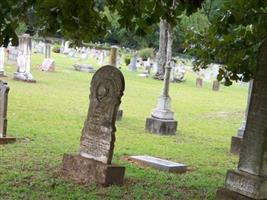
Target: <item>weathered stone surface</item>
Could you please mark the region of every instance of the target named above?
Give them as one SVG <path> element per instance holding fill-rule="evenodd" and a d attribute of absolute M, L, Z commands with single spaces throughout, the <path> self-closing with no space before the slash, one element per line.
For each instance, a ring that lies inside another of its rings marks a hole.
<path fill-rule="evenodd" d="M 76 71 L 79 71 L 91 73 L 95 73 L 96 70 L 90 65 L 84 64 L 74 64 L 73 66 Z"/>
<path fill-rule="evenodd" d="M 150 156 L 145 155 L 143 156 L 132 156 L 130 157 L 131 159 L 140 163 L 144 165 L 150 166 L 156 169 L 170 172 L 179 173 L 183 173 L 187 171 L 187 166 L 184 164 L 182 164 L 174 162 L 167 160 L 162 159 Z"/>
<path fill-rule="evenodd" d="M 267 56 L 267 39 L 265 39 L 261 46 L 259 50 L 257 69 L 255 74 L 255 78 L 253 84 L 246 126 L 241 147 L 239 164 L 237 171 L 229 171 L 226 178 L 225 187 L 230 190 L 238 193 L 245 196 L 256 199 L 267 199 L 267 142 L 267 133 L 266 135 L 267 127 Z"/>
<path fill-rule="evenodd" d="M 116 46 L 112 46 L 110 50 L 110 62 L 109 60 L 110 65 L 111 65 L 117 68 L 118 66 L 119 68 L 117 61 L 118 53 L 118 49 L 120 49 Z"/>
<path fill-rule="evenodd" d="M 125 171 L 125 168 L 120 166 L 103 164 L 102 162 L 99 162 L 91 159 L 85 158 L 79 155 L 73 155 L 65 154 L 63 158 L 63 165 L 60 174 L 65 180 L 71 180 L 78 183 L 97 183 L 106 186 L 113 184 L 117 184 L 119 185 L 123 184 L 123 179 Z"/>
<path fill-rule="evenodd" d="M 224 188 L 221 188 L 217 190 L 216 196 L 216 200 L 252 200 L 254 199 L 241 195 L 240 194 Z"/>
<path fill-rule="evenodd" d="M 175 120 L 164 120 L 151 117 L 146 119 L 146 131 L 150 132 L 151 133 L 162 135 L 174 135 L 176 134 L 177 126 L 177 121 Z"/>
<path fill-rule="evenodd" d="M 254 175 L 238 170 L 234 171 L 233 170 L 229 170 L 227 174 L 227 178 L 225 184 L 225 188 L 231 190 L 248 197 L 256 199 L 267 199 L 267 192 L 266 188 L 267 184 L 267 178 Z"/>
<path fill-rule="evenodd" d="M 196 81 L 196 87 L 198 88 L 202 88 L 203 86 L 203 79 L 201 78 L 197 78 Z"/>
<path fill-rule="evenodd" d="M 0 138 L 5 137 L 6 137 L 7 127 L 7 112 L 8 98 L 9 88 L 6 83 L 0 80 Z"/>
<path fill-rule="evenodd" d="M 106 164 L 110 164 L 112 159 L 114 145 L 115 139 L 115 130 L 116 132 L 115 124 L 117 112 L 120 104 L 124 89 L 124 79 L 122 73 L 116 68 L 112 66 L 107 65 L 99 69 L 94 75 L 92 79 L 91 85 L 90 104 L 87 119 L 86 119 L 82 133 L 80 148 L 80 154 L 81 156 L 96 160 L 102 162 Z"/>
<path fill-rule="evenodd" d="M 63 165 L 61 172 L 63 178 L 75 181 L 81 183 L 91 183 L 95 182 L 106 186 L 110 184 L 122 184 L 125 170 L 125 168 L 117 166 L 111 165 L 115 140 L 115 132 L 116 130 L 115 125 L 116 117 L 123 93 L 125 87 L 124 78 L 121 72 L 113 66 L 108 65 L 100 68 L 93 76 L 90 89 L 91 92 L 90 97 L 90 103 L 87 118 L 84 125 L 80 142 L 80 155 L 65 155 L 63 159 Z"/>
<path fill-rule="evenodd" d="M 242 137 L 238 136 L 233 136 L 231 140 L 231 147 L 230 152 L 234 154 L 239 154 L 242 142 Z"/>
<path fill-rule="evenodd" d="M 4 144 L 12 142 L 14 142 L 16 139 L 12 137 L 7 136 L 7 114 L 8 98 L 9 88 L 6 83 L 0 80 L 0 144 Z"/>
<path fill-rule="evenodd" d="M 30 35 L 28 34 L 23 34 L 23 35 L 19 37 L 19 52 L 17 60 L 17 71 L 18 72 L 14 73 L 14 80 L 16 80 L 28 82 L 35 83 L 36 81 L 30 71 L 31 65 L 31 59 L 32 43 L 32 39 Z"/>
<path fill-rule="evenodd" d="M 215 91 L 219 91 L 220 89 L 220 82 L 216 80 L 214 81 L 213 82 L 212 90 Z"/>

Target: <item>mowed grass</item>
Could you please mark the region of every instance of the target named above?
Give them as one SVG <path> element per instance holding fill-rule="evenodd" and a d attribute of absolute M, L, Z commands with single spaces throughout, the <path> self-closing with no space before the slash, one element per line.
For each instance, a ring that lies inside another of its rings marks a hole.
<path fill-rule="evenodd" d="M 37 81 L 36 85 L 12 80 L 16 67 L 10 64 L 6 66 L 8 76 L 7 80 L 10 87 L 8 111 L 8 133 L 18 138 L 17 143 L 0 146 L 0 199 L 6 200 L 21 199 L 71 199 L 75 200 L 90 199 L 185 199 L 214 199 L 217 188 L 223 186 L 227 169 L 236 168 L 238 158 L 229 153 L 231 136 L 235 135 L 243 119 L 246 102 L 247 88 L 243 86 L 222 87 L 219 92 L 212 92 L 210 83 L 205 82 L 204 88 L 200 89 L 195 87 L 195 75 L 188 73 L 186 82 L 178 84 L 171 83 L 170 93 L 172 100 L 172 109 L 178 122 L 178 131 L 176 136 L 160 136 L 151 134 L 144 131 L 146 118 L 150 116 L 151 111 L 157 103 L 157 98 L 161 92 L 163 83 L 149 78 L 138 77 L 136 73 L 129 72 L 124 65 L 122 69 L 126 82 L 126 87 L 121 106 L 124 112 L 123 120 L 116 123 L 117 131 L 113 163 L 119 164 L 126 167 L 125 185 L 121 186 L 112 186 L 104 188 L 97 185 L 79 185 L 61 180 L 57 175 L 62 163 L 63 153 L 77 153 L 79 148 L 79 141 L 83 125 L 87 114 L 89 102 L 89 88 L 92 74 L 74 71 L 72 66 L 76 61 L 63 55 L 53 54 L 56 64 L 56 72 L 52 73 L 41 72 L 37 67 L 43 61 L 43 56 L 34 54 L 32 72 Z M 145 154 L 187 164 L 191 170 L 184 174 L 174 174 L 141 167 L 127 161 L 127 156 Z M 97 66 L 97 61 L 90 59 L 91 63 Z"/>

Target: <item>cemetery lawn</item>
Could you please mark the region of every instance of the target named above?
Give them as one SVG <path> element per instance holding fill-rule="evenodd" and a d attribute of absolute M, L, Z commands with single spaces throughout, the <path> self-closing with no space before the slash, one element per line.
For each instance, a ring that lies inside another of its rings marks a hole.
<path fill-rule="evenodd" d="M 122 108 L 124 112 L 123 120 L 116 123 L 117 130 L 113 162 L 126 167 L 125 183 L 122 187 L 114 186 L 103 188 L 96 185 L 79 185 L 61 180 L 57 173 L 60 167 L 64 153 L 77 153 L 79 148 L 79 141 L 83 124 L 87 114 L 89 97 L 89 86 L 92 74 L 74 71 L 72 65 L 76 61 L 63 55 L 56 54 L 52 55 L 56 62 L 56 72 L 52 73 L 41 72 L 37 66 L 42 62 L 43 56 L 34 54 L 32 72 L 38 83 L 34 84 L 11 80 L 16 69 L 15 65 L 10 64 L 6 66 L 8 78 L 6 78 L 10 87 L 8 111 L 8 133 L 18 138 L 16 143 L 0 147 L 0 200 L 30 199 L 48 200 L 69 199 L 79 200 L 90 199 L 137 199 L 152 200 L 161 199 L 166 200 L 174 199 L 193 200 L 214 199 L 217 188 L 223 186 L 227 170 L 236 168 L 238 157 L 229 153 L 231 137 L 235 135 L 242 122 L 246 103 L 247 88 L 236 84 L 231 87 L 221 87 L 220 92 L 212 92 L 210 83 L 204 82 L 204 88 L 200 89 L 195 87 L 195 75 L 188 73 L 186 82 L 178 84 L 171 83 L 170 93 L 172 100 L 172 109 L 178 122 L 178 132 L 176 136 L 157 136 L 144 131 L 145 121 L 155 106 L 163 85 L 161 81 L 138 77 L 136 73 L 129 72 L 126 67 L 122 65 L 122 69 L 126 82 L 126 88 L 122 101 Z M 183 163 L 188 165 L 190 170 L 184 174 L 173 174 L 139 166 L 127 160 L 130 155 L 148 155 Z M 96 66 L 96 61 L 91 59 L 90 63 Z"/>

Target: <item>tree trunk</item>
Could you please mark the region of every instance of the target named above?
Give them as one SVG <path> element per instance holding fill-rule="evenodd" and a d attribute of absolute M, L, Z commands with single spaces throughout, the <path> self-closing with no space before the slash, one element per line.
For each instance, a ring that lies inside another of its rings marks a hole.
<path fill-rule="evenodd" d="M 161 20 L 160 25 L 160 33 L 159 46 L 159 50 L 157 55 L 158 69 L 156 74 L 155 77 L 157 79 L 163 80 L 164 79 L 165 69 L 165 64 L 169 61 L 171 60 L 172 54 L 172 41 L 171 32 L 172 30 L 170 24 L 165 20 Z"/>

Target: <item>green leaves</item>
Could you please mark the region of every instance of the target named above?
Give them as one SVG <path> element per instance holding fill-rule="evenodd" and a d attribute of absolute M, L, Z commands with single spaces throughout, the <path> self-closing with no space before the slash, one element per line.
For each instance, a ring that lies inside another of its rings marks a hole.
<path fill-rule="evenodd" d="M 233 1 L 223 0 L 220 6 L 218 3 L 215 7 L 211 6 L 209 8 L 206 3 L 204 12 L 209 14 L 210 27 L 204 32 L 196 32 L 192 29 L 187 35 L 187 46 L 192 55 L 197 56 L 197 61 L 196 64 L 200 65 L 194 68 L 200 68 L 204 65 L 214 62 L 222 63 L 225 65 L 224 70 L 219 73 L 218 80 L 225 80 L 225 85 L 230 85 L 232 81 L 236 81 L 240 80 L 244 81 L 248 81 L 253 78 L 257 62 L 257 54 L 259 46 L 263 38 L 267 36 L 267 12 L 262 12 L 267 10 L 267 1 L 239 0 Z M 208 8 L 212 9 L 216 8 L 216 12 L 212 10 L 207 11 Z"/>

